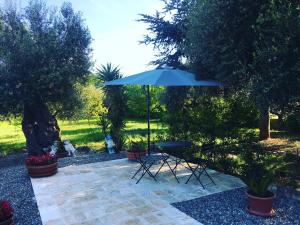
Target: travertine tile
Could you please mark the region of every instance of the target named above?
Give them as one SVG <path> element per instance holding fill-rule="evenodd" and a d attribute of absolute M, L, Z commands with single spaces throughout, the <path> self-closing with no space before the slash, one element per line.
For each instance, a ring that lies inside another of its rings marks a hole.
<path fill-rule="evenodd" d="M 48 225 L 74 225 L 78 224 L 83 225 L 138 225 L 142 224 L 169 225 L 197 225 L 201 224 L 174 207 L 170 203 L 187 200 L 243 186 L 244 185 L 239 179 L 210 170 L 209 173 L 215 177 L 216 185 L 209 185 L 204 190 L 194 178 L 187 184 L 184 183 L 190 174 L 184 167 L 180 166 L 178 168 L 179 185 L 166 166 L 162 168 L 162 172 L 158 177 L 158 183 L 151 178 L 145 176 L 139 184 L 135 184 L 135 180 L 130 179 L 136 170 L 138 165 L 135 163 L 129 162 L 125 159 L 111 161 L 75 166 L 71 166 L 59 169 L 59 173 L 54 176 L 40 179 L 32 179 L 32 183 L 43 224 Z M 208 178 L 202 177 L 203 182 L 209 182 Z M 156 172 L 158 165 L 150 170 Z"/>

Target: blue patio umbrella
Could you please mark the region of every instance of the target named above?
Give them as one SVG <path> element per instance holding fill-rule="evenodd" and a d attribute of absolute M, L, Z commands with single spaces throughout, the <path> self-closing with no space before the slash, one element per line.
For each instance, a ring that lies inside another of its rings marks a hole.
<path fill-rule="evenodd" d="M 129 85 L 140 85 L 147 86 L 147 103 L 148 125 L 148 152 L 150 155 L 150 90 L 149 86 L 167 86 L 165 87 L 172 86 L 176 87 L 183 86 L 191 86 L 220 87 L 224 86 L 220 82 L 212 80 L 197 80 L 194 74 L 183 70 L 175 69 L 168 67 L 163 68 L 159 67 L 159 68 L 152 70 L 125 77 L 104 83 L 105 86 Z"/>

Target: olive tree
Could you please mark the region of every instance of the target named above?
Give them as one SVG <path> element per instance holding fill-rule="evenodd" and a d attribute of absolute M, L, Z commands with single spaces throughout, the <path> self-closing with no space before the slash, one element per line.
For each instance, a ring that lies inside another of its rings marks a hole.
<path fill-rule="evenodd" d="M 4 115 L 11 114 L 23 114 L 22 127 L 26 140 L 27 150 L 30 155 L 37 155 L 42 154 L 42 149 L 51 146 L 55 140 L 60 140 L 59 129 L 56 118 L 51 111 L 52 106 L 60 105 L 61 110 L 66 106 L 71 106 L 70 101 L 74 101 L 74 96 L 76 96 L 76 83 L 81 83 L 85 81 L 88 75 L 91 65 L 90 56 L 91 48 L 90 50 L 91 37 L 88 29 L 85 25 L 80 13 L 73 11 L 71 3 L 64 3 L 59 10 L 48 7 L 43 1 L 31 0 L 25 8 L 21 10 L 14 7 L 1 8 L 0 14 L 0 114 Z"/>

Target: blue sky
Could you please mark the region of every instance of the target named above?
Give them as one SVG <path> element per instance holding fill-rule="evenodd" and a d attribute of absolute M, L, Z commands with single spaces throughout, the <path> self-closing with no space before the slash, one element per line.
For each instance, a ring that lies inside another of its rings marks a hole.
<path fill-rule="evenodd" d="M 95 61 L 95 67 L 98 67 L 102 64 L 109 62 L 115 65 L 119 65 L 122 72 L 125 76 L 134 74 L 145 70 L 152 69 L 152 67 L 147 65 L 150 61 L 154 59 L 154 52 L 152 46 L 139 45 L 138 41 L 142 40 L 143 36 L 146 32 L 146 25 L 140 22 L 134 21 L 139 18 L 138 13 L 154 14 L 155 10 L 159 10 L 162 8 L 163 4 L 161 0 L 69 0 L 76 11 L 81 11 L 85 19 L 94 40 L 92 45 L 93 51 L 93 57 Z M 63 0 L 46 0 L 47 4 L 59 6 L 65 1 Z M 24 6 L 27 0 L 16 0 L 20 4 Z"/>

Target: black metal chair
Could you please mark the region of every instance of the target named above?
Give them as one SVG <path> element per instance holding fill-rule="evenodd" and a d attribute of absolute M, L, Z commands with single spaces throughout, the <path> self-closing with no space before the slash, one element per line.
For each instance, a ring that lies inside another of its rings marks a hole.
<path fill-rule="evenodd" d="M 186 141 L 165 141 L 163 142 L 159 142 L 157 143 L 158 147 L 157 148 L 163 158 L 162 163 L 160 167 L 154 176 L 156 177 L 159 173 L 165 164 L 166 164 L 178 183 L 180 183 L 178 178 L 177 175 L 177 168 L 179 164 L 183 165 L 184 161 L 183 157 L 181 157 L 183 150 L 184 149 L 189 148 L 192 146 L 192 142 Z M 172 168 L 171 164 L 175 163 L 175 164 Z"/>
<path fill-rule="evenodd" d="M 139 178 L 137 180 L 136 184 L 138 184 L 143 177 L 147 174 L 156 181 L 157 181 L 156 176 L 151 173 L 150 169 L 153 165 L 160 164 L 160 163 L 163 159 L 162 156 L 154 154 L 152 155 L 141 156 L 138 152 L 134 152 L 135 156 L 137 160 L 136 160 L 139 164 L 138 170 L 135 173 L 132 177 L 131 179 L 134 179 L 139 173 L 141 174 Z"/>
<path fill-rule="evenodd" d="M 210 179 L 211 183 L 216 184 L 211 176 L 207 171 L 208 163 L 209 160 L 212 156 L 214 151 L 215 146 L 215 142 L 210 142 L 202 145 L 201 148 L 194 148 L 194 150 L 183 156 L 186 162 L 189 169 L 192 173 L 189 177 L 186 182 L 186 184 L 190 181 L 192 177 L 195 177 L 202 187 L 205 188 L 204 184 L 202 183 L 200 179 L 201 175 L 205 175 Z"/>

